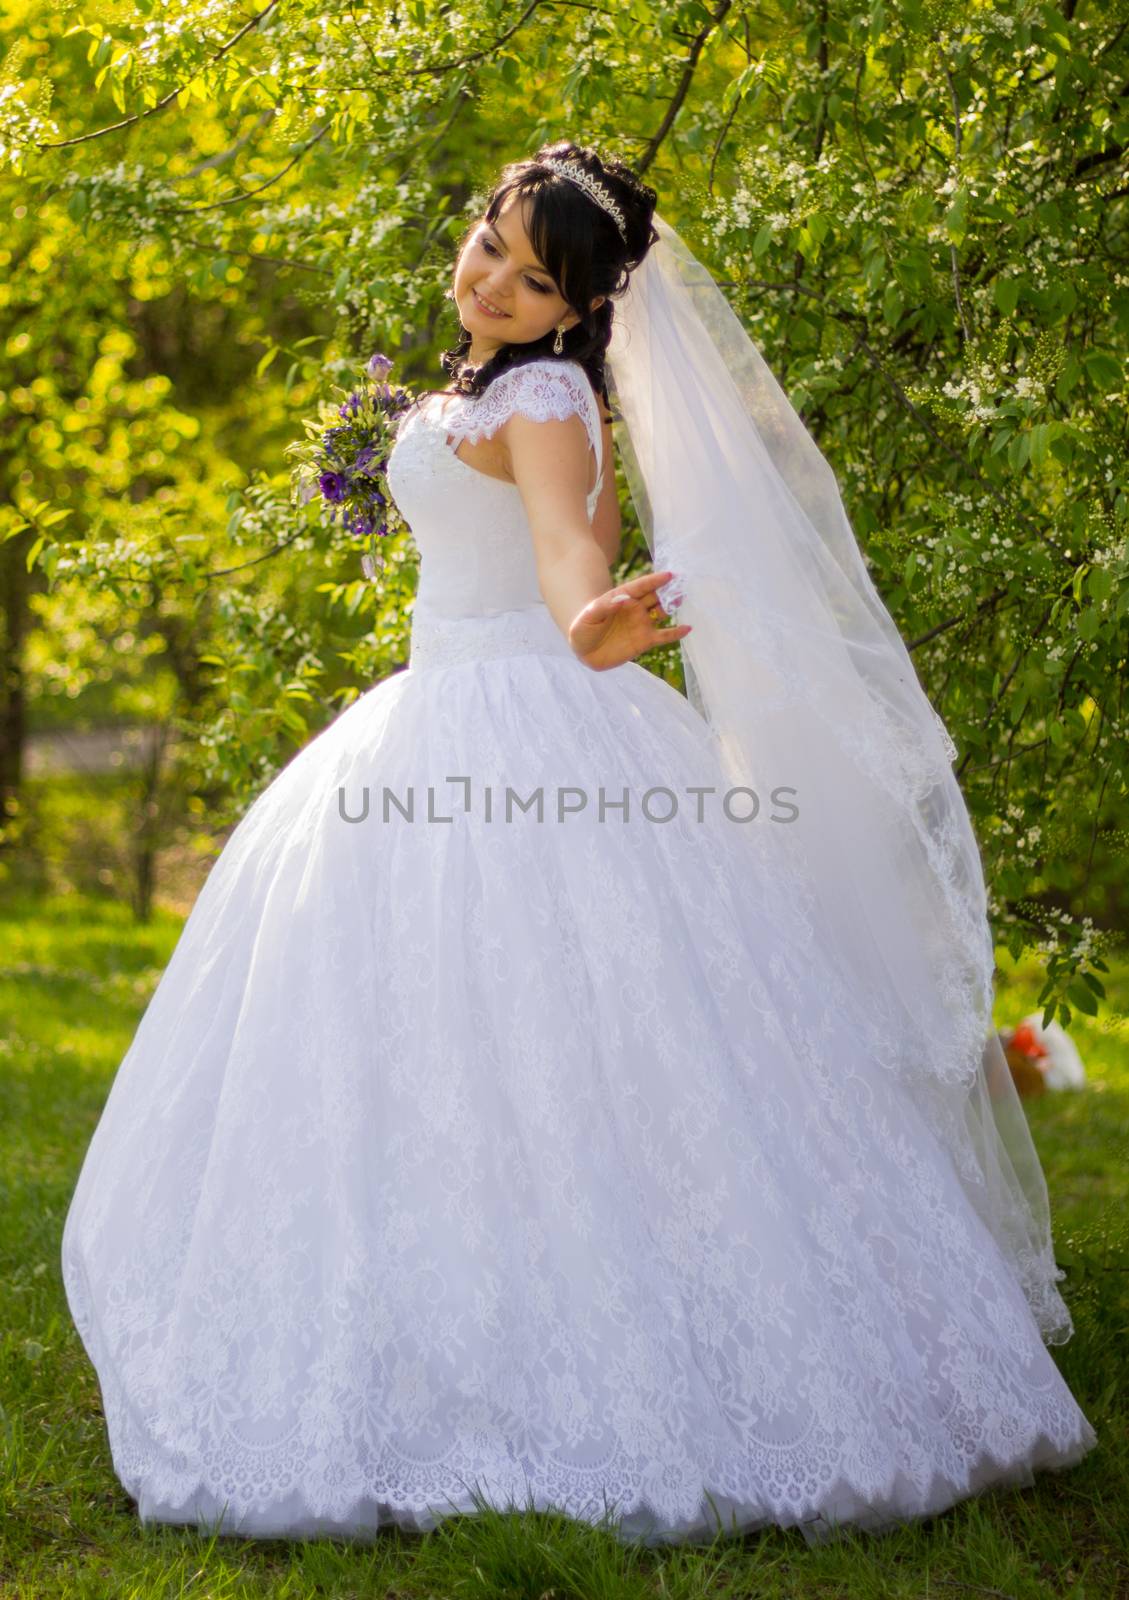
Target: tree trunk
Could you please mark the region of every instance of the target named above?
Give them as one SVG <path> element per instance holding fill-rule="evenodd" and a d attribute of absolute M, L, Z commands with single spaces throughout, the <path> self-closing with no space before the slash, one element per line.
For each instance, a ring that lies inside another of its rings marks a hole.
<path fill-rule="evenodd" d="M 154 736 L 140 773 L 140 793 L 133 854 L 132 908 L 136 921 L 148 924 L 152 915 L 153 897 L 156 886 L 156 856 L 162 830 L 162 793 L 163 761 L 170 731 L 168 723 L 161 723 L 154 731 Z"/>
<path fill-rule="evenodd" d="M 30 529 L 0 544 L 0 851 L 13 846 L 12 825 L 20 806 L 27 727 L 23 652 L 27 628 L 30 579 L 27 569 L 26 554 L 30 541 Z"/>

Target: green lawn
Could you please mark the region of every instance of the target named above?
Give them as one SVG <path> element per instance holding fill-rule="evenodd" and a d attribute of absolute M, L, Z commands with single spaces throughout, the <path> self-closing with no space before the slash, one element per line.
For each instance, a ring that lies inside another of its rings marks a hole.
<path fill-rule="evenodd" d="M 1050 1185 L 1058 1258 L 1070 1274 L 1062 1287 L 1076 1320 L 1076 1337 L 1054 1357 L 1099 1435 L 1099 1447 L 1066 1475 L 1043 1474 L 1028 1491 L 987 1493 L 934 1519 L 879 1537 L 857 1535 L 839 1545 L 808 1551 L 799 1532 L 770 1529 L 710 1548 L 635 1550 L 567 1519 L 518 1513 L 453 1518 L 430 1536 L 386 1531 L 371 1545 L 213 1540 L 179 1528 L 143 1530 L 111 1470 L 95 1381 L 67 1314 L 58 1262 L 60 1232 L 77 1169 L 110 1081 L 179 932 L 180 921 L 166 915 L 139 931 L 123 906 L 97 900 L 18 901 L 9 895 L 0 902 L 0 1590 L 3 1600 L 49 1600 L 53 1597 L 277 1596 L 550 1597 L 655 1596 L 857 1597 L 1004 1596 L 1013 1600 L 1129 1596 L 1129 1398 L 1124 1389 L 1129 1343 L 1129 1252 L 1125 1222 L 1129 1167 L 1129 962 L 1114 966 L 1108 982 L 1111 1021 L 1077 1019 L 1075 1034 L 1091 1080 L 1087 1092 L 1049 1094 L 1025 1104 Z M 1033 1007 L 1039 976 L 1029 964 L 1013 969 L 1005 955 L 997 1020 L 1014 1021 Z"/>

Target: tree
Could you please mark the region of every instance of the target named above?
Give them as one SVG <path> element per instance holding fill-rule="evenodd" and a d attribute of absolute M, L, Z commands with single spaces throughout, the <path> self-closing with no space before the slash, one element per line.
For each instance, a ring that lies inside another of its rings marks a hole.
<path fill-rule="evenodd" d="M 8 61 L 2 137 L 12 175 L 47 230 L 69 228 L 98 261 L 126 252 L 166 294 L 225 308 L 249 359 L 230 401 L 235 412 L 269 395 L 277 422 L 293 424 L 373 347 L 399 354 L 404 377 L 430 376 L 454 330 L 443 298 L 453 245 L 500 162 L 566 132 L 626 157 L 660 189 L 662 211 L 713 268 L 836 470 L 872 573 L 959 748 L 958 768 L 982 844 L 997 936 L 1048 956 L 1048 1002 L 1093 1011 L 1100 993 L 1094 912 L 1109 932 L 1125 925 L 1115 863 L 1126 806 L 1125 662 L 1129 607 L 1121 361 L 1129 313 L 1125 265 L 1126 27 L 1098 7 L 1021 0 L 1005 12 L 954 0 L 813 0 L 777 13 L 738 0 L 641 0 L 608 9 L 544 0 L 326 8 L 274 0 L 234 17 L 193 2 L 159 24 L 150 5 L 89 16 L 26 2 L 7 23 L 21 47 Z M 237 806 L 270 775 L 272 750 L 401 659 L 411 551 L 400 551 L 386 595 L 355 584 L 355 550 L 288 497 L 285 472 L 248 455 L 226 533 L 236 559 L 219 558 L 220 528 L 210 525 L 191 559 L 146 534 L 133 554 L 182 594 L 186 611 L 206 603 L 210 560 L 269 593 L 261 631 L 242 586 L 208 612 L 200 661 L 224 664 L 192 725 Z M 110 582 L 124 554 L 114 539 L 93 551 L 82 517 L 36 549 L 56 581 Z M 258 725 L 248 759 L 222 745 L 237 684 Z M 313 584 L 278 577 L 276 555 L 325 576 Z"/>

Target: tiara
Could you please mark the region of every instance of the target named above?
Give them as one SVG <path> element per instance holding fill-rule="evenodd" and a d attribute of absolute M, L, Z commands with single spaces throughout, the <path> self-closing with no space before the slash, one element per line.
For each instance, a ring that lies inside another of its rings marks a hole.
<path fill-rule="evenodd" d="M 539 161 L 539 165 L 572 182 L 585 191 L 593 201 L 611 216 L 626 244 L 626 219 L 623 211 L 607 187 L 592 176 L 576 161 L 550 158 Z"/>

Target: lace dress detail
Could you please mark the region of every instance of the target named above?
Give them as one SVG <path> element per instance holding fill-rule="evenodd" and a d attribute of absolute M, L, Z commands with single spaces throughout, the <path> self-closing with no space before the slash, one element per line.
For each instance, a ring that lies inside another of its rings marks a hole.
<path fill-rule="evenodd" d="M 143 1518 L 261 1536 L 367 1535 L 387 1523 L 425 1530 L 475 1502 L 554 1509 L 596 1523 L 610 1509 L 621 1537 L 657 1543 L 780 1524 L 818 1543 L 845 1522 L 876 1531 L 1082 1458 L 1096 1443 L 981 1215 L 975 1175 L 954 1171 L 917 1100 L 883 1066 L 882 996 L 853 994 L 826 954 L 773 797 L 732 805 L 711 731 L 681 694 L 634 662 L 597 674 L 577 660 L 541 599 L 518 490 L 471 469 L 447 445 L 453 419 L 424 407 L 404 419 L 390 480 L 422 554 L 409 669 L 373 686 L 299 752 L 250 807 L 211 870 L 115 1079 L 66 1216 L 62 1261 L 69 1306 L 98 1374 L 114 1467 Z M 514 403 L 554 418 L 588 402 L 566 363 L 459 410 L 457 431 L 480 436 Z"/>
<path fill-rule="evenodd" d="M 574 413 L 583 420 L 595 458 L 597 475 L 595 484 L 587 499 L 590 520 L 603 483 L 602 432 L 598 404 L 585 370 L 576 362 L 541 359 L 507 370 L 478 397 L 453 396 L 462 403 L 446 412 L 448 435 L 473 442 L 492 435 L 516 412 L 538 421 L 565 420 Z"/>

